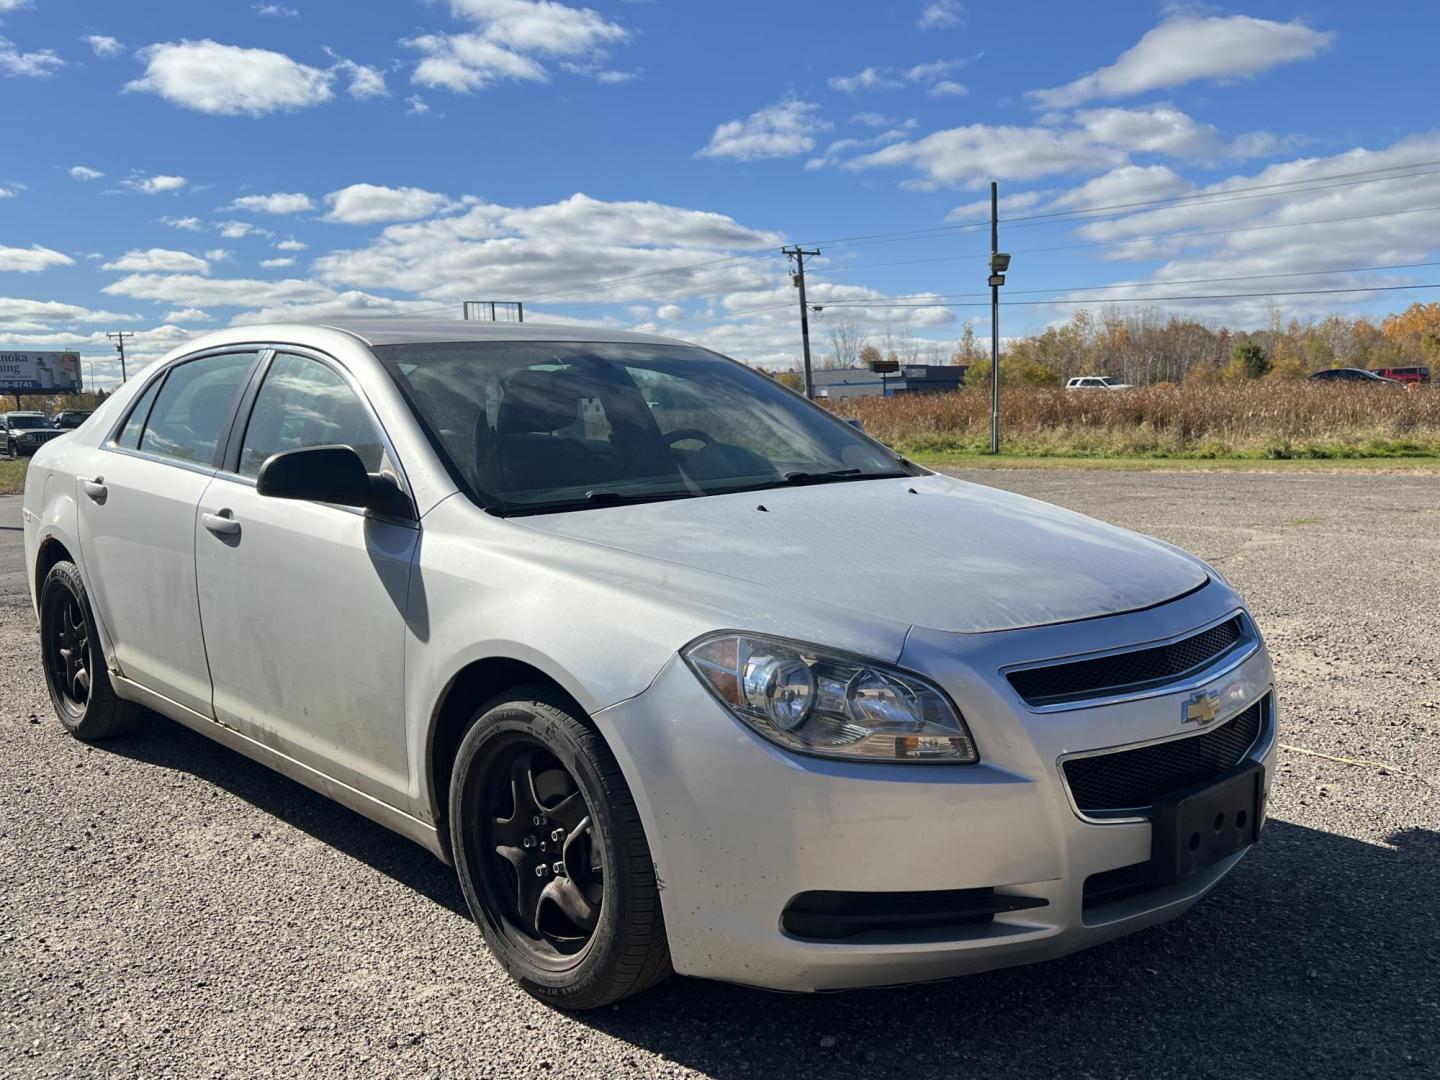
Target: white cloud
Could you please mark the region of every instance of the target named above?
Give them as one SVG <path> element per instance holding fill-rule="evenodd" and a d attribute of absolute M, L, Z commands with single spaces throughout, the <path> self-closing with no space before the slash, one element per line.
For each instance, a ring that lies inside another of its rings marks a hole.
<path fill-rule="evenodd" d="M 120 54 L 123 50 L 124 46 L 118 38 L 107 35 L 92 34 L 84 36 L 80 39 L 88 44 L 96 57 L 112 57 Z"/>
<path fill-rule="evenodd" d="M 814 104 L 792 99 L 759 110 L 742 120 L 732 120 L 719 125 L 706 146 L 697 152 L 696 156 L 748 161 L 792 156 L 809 152 L 815 148 L 815 135 L 830 128 L 830 124 L 819 117 L 819 107 Z"/>
<path fill-rule="evenodd" d="M 656 317 L 660 320 L 666 322 L 675 322 L 681 320 L 684 316 L 684 311 L 679 305 L 673 304 L 666 304 L 660 306 L 656 311 Z"/>
<path fill-rule="evenodd" d="M 406 115 L 418 116 L 427 114 L 431 112 L 430 106 L 418 95 L 412 95 L 406 99 Z"/>
<path fill-rule="evenodd" d="M 239 239 L 252 234 L 268 235 L 267 231 L 247 222 L 233 221 L 219 222 L 217 228 L 222 237 L 228 239 Z"/>
<path fill-rule="evenodd" d="M 170 311 L 164 316 L 164 321 L 169 324 L 204 322 L 210 321 L 212 317 L 206 312 L 197 308 L 184 308 Z"/>
<path fill-rule="evenodd" d="M 1027 180 L 1053 174 L 1094 171 L 1125 164 L 1125 154 L 1117 148 L 1098 145 L 1087 132 L 1076 130 L 974 124 L 933 133 L 915 140 L 905 140 L 850 160 L 843 165 L 852 171 L 878 167 L 909 166 L 919 171 L 929 183 L 976 187 L 991 179 Z"/>
<path fill-rule="evenodd" d="M 1171 106 L 1159 105 L 1150 108 L 1128 109 L 1112 107 L 1077 111 L 1074 119 L 1098 142 L 1124 148 L 1133 152 L 1158 154 L 1198 161 L 1207 161 L 1269 155 L 1283 145 L 1283 140 L 1264 132 L 1251 133 L 1234 140 L 1226 140 L 1213 125 L 1201 123 Z"/>
<path fill-rule="evenodd" d="M 956 26 L 962 21 L 963 7 L 959 0 L 937 0 L 924 5 L 916 24 L 923 30 L 945 29 Z"/>
<path fill-rule="evenodd" d="M 252 9 L 256 15 L 263 17 L 286 18 L 297 19 L 301 16 L 297 9 L 276 3 L 256 3 Z"/>
<path fill-rule="evenodd" d="M 1032 208 L 1042 202 L 1048 192 L 1028 191 L 1001 196 L 998 201 L 998 211 L 1003 215 Z M 990 202 L 987 198 L 955 206 L 946 216 L 946 220 L 962 222 L 988 221 L 991 210 Z"/>
<path fill-rule="evenodd" d="M 340 59 L 334 68 L 348 79 L 347 93 L 352 98 L 358 100 L 366 100 L 388 96 L 389 92 L 383 73 L 376 67 L 361 64 L 345 59 Z"/>
<path fill-rule="evenodd" d="M 0 185 L 0 198 L 6 198 L 15 197 L 21 188 L 19 185 L 11 186 Z"/>
<path fill-rule="evenodd" d="M 304 243 L 293 238 L 290 238 L 276 243 L 275 247 L 279 250 L 292 252 L 305 250 L 308 246 Z"/>
<path fill-rule="evenodd" d="M 153 93 L 178 106 L 209 114 L 258 116 L 316 105 L 333 99 L 333 73 L 302 64 L 281 53 L 263 49 L 236 47 L 206 39 L 152 45 L 140 52 L 147 65 L 145 76 L 126 85 L 126 90 Z"/>
<path fill-rule="evenodd" d="M 579 299 L 621 301 L 718 293 L 771 280 L 759 263 L 726 259 L 737 250 L 780 245 L 782 236 L 745 227 L 724 215 L 648 202 L 607 202 L 578 194 L 555 204 L 518 208 L 479 203 L 460 214 L 388 227 L 365 248 L 330 253 L 316 260 L 316 270 L 323 281 L 367 288 L 399 289 L 441 300 L 457 300 L 488 291 L 531 298 L 572 288 Z M 594 283 L 614 278 L 628 280 L 602 286 Z M 658 276 L 633 279 L 635 274 Z"/>
<path fill-rule="evenodd" d="M 1112 64 L 1054 89 L 1030 91 L 1025 97 L 1043 108 L 1068 108 L 1098 98 L 1126 97 L 1200 80 L 1229 80 L 1251 76 L 1279 65 L 1313 58 L 1329 48 L 1336 34 L 1311 29 L 1298 21 L 1283 23 L 1241 15 L 1227 16 L 1182 16 L 1169 19 L 1148 32 Z"/>
<path fill-rule="evenodd" d="M 259 265 L 264 268 L 271 269 L 289 267 L 295 265 L 295 259 L 287 257 L 281 257 L 262 260 Z"/>
<path fill-rule="evenodd" d="M 178 191 L 186 187 L 187 181 L 185 177 L 161 174 L 151 176 L 133 176 L 121 182 L 128 188 L 146 194 L 159 194 Z"/>
<path fill-rule="evenodd" d="M 100 178 L 105 175 L 103 172 L 83 165 L 76 165 L 69 168 L 68 172 L 71 177 L 77 180 L 84 182 Z"/>
<path fill-rule="evenodd" d="M 36 244 L 28 248 L 13 247 L 0 245 L 0 271 L 6 271 L 27 273 L 43 271 L 52 267 L 73 265 L 73 259 L 64 254 Z"/>
<path fill-rule="evenodd" d="M 931 86 L 927 91 L 928 95 L 933 97 L 948 96 L 963 96 L 968 95 L 969 91 L 965 85 L 949 80 L 943 80 Z"/>
<path fill-rule="evenodd" d="M 226 205 L 223 209 L 280 215 L 304 212 L 314 210 L 314 204 L 308 195 L 301 193 L 275 193 L 264 195 L 254 195 L 239 197 Z"/>
<path fill-rule="evenodd" d="M 292 279 L 269 281 L 254 279 L 229 279 L 180 274 L 131 274 L 107 285 L 101 290 L 106 294 L 168 303 L 178 306 L 256 307 L 261 305 L 305 302 L 333 298 L 333 291 L 315 282 Z"/>
<path fill-rule="evenodd" d="M 198 217 L 187 216 L 178 218 L 164 217 L 160 219 L 162 223 L 179 230 L 195 232 L 202 228 L 202 222 Z"/>
<path fill-rule="evenodd" d="M 53 301 L 0 297 L 0 326 L 10 331 L 41 328 L 58 323 L 109 323 L 134 321 L 136 316 L 113 312 L 88 309 L 78 305 Z M 39 344 L 35 342 L 11 338 L 14 344 Z"/>
<path fill-rule="evenodd" d="M 231 259 L 233 252 L 228 249 L 222 248 L 214 248 L 205 250 L 204 257 L 211 262 L 222 262 Z"/>
<path fill-rule="evenodd" d="M 638 73 L 634 71 L 627 71 L 607 69 L 596 72 L 595 80 L 603 85 L 619 85 L 633 81 L 638 77 Z"/>
<path fill-rule="evenodd" d="M 575 7 L 552 0 L 450 0 L 451 14 L 476 25 L 475 32 L 421 35 L 404 42 L 423 56 L 411 77 L 415 83 L 465 93 L 482 89 L 500 80 L 548 82 L 548 72 L 537 57 L 553 56 L 594 63 L 604 58 L 609 48 L 630 39 L 629 30 L 588 8 Z"/>
<path fill-rule="evenodd" d="M 118 259 L 103 265 L 102 269 L 112 271 L 152 273 L 209 273 L 209 265 L 205 260 L 185 252 L 170 249 L 153 248 L 146 250 L 131 250 Z"/>
<path fill-rule="evenodd" d="M 828 81 L 829 88 L 846 93 L 855 93 L 866 90 L 899 88 L 904 85 L 902 81 L 880 68 L 869 66 L 852 75 L 831 77 Z"/>
<path fill-rule="evenodd" d="M 325 200 L 330 208 L 324 220 L 347 224 L 366 224 L 417 219 L 430 216 L 449 207 L 451 202 L 448 196 L 414 187 L 394 188 L 364 183 L 357 183 L 326 195 Z"/>
<path fill-rule="evenodd" d="M 46 78 L 53 74 L 54 70 L 64 65 L 64 61 L 51 49 L 43 49 L 33 52 L 21 52 L 10 40 L 0 37 L 0 72 L 10 76 Z"/>

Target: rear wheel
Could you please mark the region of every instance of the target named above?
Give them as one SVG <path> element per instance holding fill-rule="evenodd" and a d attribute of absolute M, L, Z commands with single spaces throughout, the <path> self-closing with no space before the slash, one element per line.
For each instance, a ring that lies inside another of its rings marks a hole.
<path fill-rule="evenodd" d="M 450 819 L 456 866 L 468 906 L 497 959 L 524 989 L 549 1004 L 568 1009 L 597 1008 L 648 988 L 671 972 L 652 860 L 634 803 L 618 766 L 602 739 L 553 688 L 537 685 L 510 692 L 480 708 L 460 747 L 452 775 Z"/>
<path fill-rule="evenodd" d="M 140 717 L 141 706 L 117 697 L 106 672 L 89 604 L 78 568 L 70 561 L 57 562 L 49 571 L 42 585 L 40 597 L 40 633 L 46 681 L 55 711 L 67 730 L 84 741 L 98 741 L 130 731 Z"/>

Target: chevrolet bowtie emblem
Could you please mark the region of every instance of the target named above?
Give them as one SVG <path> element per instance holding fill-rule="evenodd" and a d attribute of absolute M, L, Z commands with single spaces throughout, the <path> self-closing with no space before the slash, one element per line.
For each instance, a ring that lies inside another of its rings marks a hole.
<path fill-rule="evenodd" d="M 1182 723 L 1192 723 L 1202 728 L 1214 722 L 1217 717 L 1219 709 L 1219 695 L 1209 691 L 1202 691 L 1194 694 L 1182 704 Z"/>

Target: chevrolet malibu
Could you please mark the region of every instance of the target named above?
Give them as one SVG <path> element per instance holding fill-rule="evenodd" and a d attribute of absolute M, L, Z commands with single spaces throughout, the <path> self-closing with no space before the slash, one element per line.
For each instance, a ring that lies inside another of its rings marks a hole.
<path fill-rule="evenodd" d="M 105 402 L 81 429 L 39 448 L 25 481 L 24 538 L 47 682 L 61 723 L 83 741 L 119 735 L 152 709 L 335 799 L 453 863 L 471 913 L 500 964 L 530 993 L 565 1009 L 598 1007 L 648 987 L 672 972 L 794 991 L 923 981 L 1059 956 L 1180 915 L 1234 866 L 1260 834 L 1277 723 L 1271 664 L 1246 605 L 1208 564 L 1168 545 L 1039 502 L 927 472 L 765 376 L 704 349 L 664 338 L 570 327 L 358 320 L 336 325 L 261 325 L 214 332 L 163 358 Z"/>

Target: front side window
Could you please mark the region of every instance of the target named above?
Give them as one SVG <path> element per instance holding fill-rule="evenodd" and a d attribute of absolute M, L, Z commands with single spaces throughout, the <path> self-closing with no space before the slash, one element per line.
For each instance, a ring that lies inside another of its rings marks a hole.
<path fill-rule="evenodd" d="M 184 461 L 213 464 L 220 441 L 229 424 L 234 406 L 255 358 L 254 351 L 210 356 L 183 363 L 170 370 L 151 409 L 138 443 L 140 451 Z"/>
<path fill-rule="evenodd" d="M 895 455 L 758 372 L 699 348 L 625 343 L 467 342 L 377 347 L 375 351 L 414 408 L 450 468 L 477 501 L 502 513 L 572 510 L 627 502 L 703 496 L 793 484 L 861 480 L 909 474 Z"/>
<path fill-rule="evenodd" d="M 379 430 L 353 390 L 339 373 L 318 359 L 281 353 L 275 357 L 258 394 L 244 435 L 239 466 L 240 474 L 255 477 L 266 459 L 275 453 L 312 446 L 347 445 L 355 450 L 371 473 L 381 470 L 384 452 Z"/>

